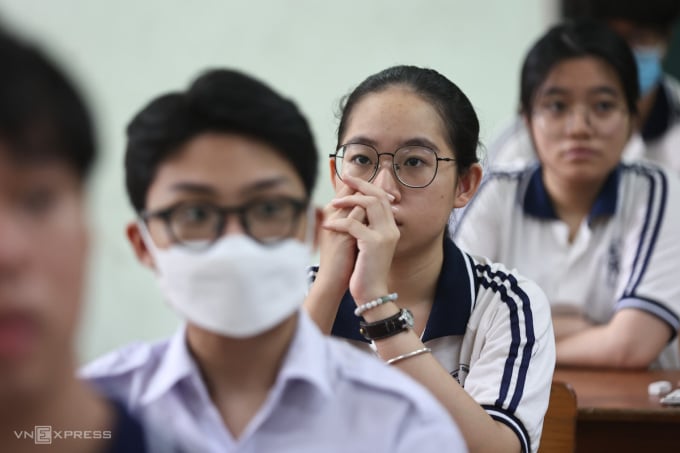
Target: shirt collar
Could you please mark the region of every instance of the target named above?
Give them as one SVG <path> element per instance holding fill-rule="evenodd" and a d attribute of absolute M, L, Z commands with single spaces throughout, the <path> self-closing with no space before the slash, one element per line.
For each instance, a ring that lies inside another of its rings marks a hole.
<path fill-rule="evenodd" d="M 303 309 L 298 311 L 298 324 L 292 340 L 275 383 L 274 388 L 283 388 L 290 380 L 299 380 L 311 383 L 317 387 L 323 395 L 330 395 L 331 391 L 326 365 L 328 361 L 324 348 L 324 337 Z M 169 392 L 181 381 L 188 378 L 201 379 L 197 365 L 190 353 L 186 341 L 186 325 L 182 325 L 175 333 L 171 339 L 158 367 L 151 378 L 150 382 L 141 398 L 143 403 L 147 404 Z"/>
<path fill-rule="evenodd" d="M 331 379 L 331 364 L 326 345 L 327 339 L 322 333 L 304 310 L 300 309 L 298 313 L 298 323 L 296 331 L 286 354 L 276 382 L 275 387 L 281 387 L 292 381 L 301 381 L 309 383 L 316 387 L 321 394 L 328 397 L 332 394 Z"/>
<path fill-rule="evenodd" d="M 188 349 L 186 342 L 186 326 L 184 323 L 170 339 L 166 350 L 144 393 L 141 397 L 142 402 L 146 404 L 154 400 L 159 398 L 170 391 L 175 385 L 184 379 L 193 376 L 200 376 L 198 369 Z"/>
<path fill-rule="evenodd" d="M 524 212 L 529 215 L 543 219 L 549 219 L 553 220 L 558 218 L 554 210 L 552 202 L 543 182 L 542 175 L 541 166 L 536 166 L 531 175 L 524 195 L 523 204 Z M 588 216 L 589 223 L 601 216 L 612 216 L 616 211 L 621 166 L 619 165 L 609 174 L 594 203 Z"/>
<path fill-rule="evenodd" d="M 446 336 L 464 335 L 473 304 L 472 295 L 470 269 L 466 263 L 466 257 L 449 237 L 444 238 L 444 253 L 442 267 L 437 284 L 432 309 L 422 337 L 423 342 Z M 359 318 L 354 315 L 356 303 L 348 290 L 343 297 L 332 330 L 332 335 L 354 340 L 367 342 L 359 332 Z"/>

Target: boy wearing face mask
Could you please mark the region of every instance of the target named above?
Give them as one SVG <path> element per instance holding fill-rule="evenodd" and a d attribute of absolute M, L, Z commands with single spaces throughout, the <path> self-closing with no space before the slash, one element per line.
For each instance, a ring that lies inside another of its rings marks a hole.
<path fill-rule="evenodd" d="M 665 165 L 680 175 L 680 82 L 671 75 L 663 73 L 663 61 L 667 53 L 673 30 L 680 16 L 680 1 L 673 0 L 562 0 L 562 10 L 564 17 L 574 19 L 589 18 L 604 22 L 613 30 L 627 41 L 636 59 L 640 92 L 638 103 L 638 133 L 633 136 L 624 152 L 624 159 L 629 160 L 644 158 Z M 495 165 L 517 160 L 524 161 L 535 160 L 535 154 L 523 122 L 519 119 L 489 147 L 489 161 Z"/>
<path fill-rule="evenodd" d="M 140 262 L 154 271 L 167 303 L 187 322 L 171 339 L 157 343 L 131 346 L 105 356 L 86 367 L 82 373 L 104 391 L 126 401 L 131 411 L 158 429 L 170 433 L 186 451 L 324 451 L 465 451 L 465 445 L 450 417 L 428 392 L 410 379 L 373 358 L 322 335 L 301 309 L 307 286 L 306 271 L 322 214 L 309 203 L 316 176 L 317 152 L 307 123 L 294 104 L 247 75 L 229 70 L 213 70 L 199 77 L 186 91 L 166 94 L 154 99 L 130 122 L 125 166 L 128 194 L 139 218 L 128 226 L 128 237 Z"/>

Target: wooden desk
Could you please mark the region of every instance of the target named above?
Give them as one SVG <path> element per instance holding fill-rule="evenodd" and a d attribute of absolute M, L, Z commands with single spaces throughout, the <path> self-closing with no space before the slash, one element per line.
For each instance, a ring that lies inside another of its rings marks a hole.
<path fill-rule="evenodd" d="M 675 389 L 680 386 L 680 370 L 668 371 L 631 371 L 585 370 L 564 368 L 556 370 L 553 378 L 571 384 L 577 396 L 578 412 L 577 420 L 576 445 L 576 452 L 626 452 L 630 451 L 651 452 L 680 452 L 680 406 L 668 407 L 660 404 L 660 396 L 648 396 L 648 383 L 660 380 L 669 380 Z"/>

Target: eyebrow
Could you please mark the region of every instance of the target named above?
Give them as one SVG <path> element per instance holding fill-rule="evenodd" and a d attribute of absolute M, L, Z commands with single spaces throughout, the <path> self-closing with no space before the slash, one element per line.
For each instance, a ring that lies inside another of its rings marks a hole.
<path fill-rule="evenodd" d="M 607 85 L 603 85 L 594 87 L 588 90 L 588 94 L 608 94 L 614 96 L 619 96 L 619 91 Z M 541 93 L 541 96 L 564 95 L 568 94 L 569 90 L 559 87 L 551 87 Z"/>
<path fill-rule="evenodd" d="M 248 195 L 254 192 L 259 192 L 290 184 L 290 179 L 281 175 L 280 177 L 274 177 L 261 180 L 255 182 L 247 185 L 238 191 L 243 195 Z M 192 182 L 179 182 L 171 185 L 171 190 L 181 192 L 185 192 L 200 195 L 207 195 L 214 196 L 218 195 L 218 192 L 212 185 Z"/>
<path fill-rule="evenodd" d="M 438 146 L 428 139 L 424 137 L 414 137 L 401 142 L 398 148 L 401 148 L 407 146 L 420 146 L 429 148 L 435 151 L 439 151 Z M 369 145 L 377 149 L 378 147 L 376 141 L 367 137 L 363 136 L 356 136 L 347 141 L 345 144 L 358 143 L 362 144 Z"/>
<path fill-rule="evenodd" d="M 185 182 L 174 183 L 170 188 L 174 191 L 196 193 L 194 194 L 211 195 L 216 194 L 216 191 L 210 185 L 197 183 Z"/>
<path fill-rule="evenodd" d="M 277 176 L 279 177 L 274 177 L 257 181 L 242 188 L 240 192 L 244 195 L 247 195 L 253 192 L 259 192 L 283 186 L 290 185 L 291 181 L 288 177 L 282 176 Z"/>

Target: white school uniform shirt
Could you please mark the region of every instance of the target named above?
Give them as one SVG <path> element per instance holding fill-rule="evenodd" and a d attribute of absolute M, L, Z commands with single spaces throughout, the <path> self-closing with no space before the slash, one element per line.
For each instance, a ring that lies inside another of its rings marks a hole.
<path fill-rule="evenodd" d="M 513 171 L 497 171 L 489 174 L 473 200 L 455 226 L 454 237 L 463 249 L 507 264 L 538 283 L 547 295 L 551 304 L 575 307 L 595 324 L 606 324 L 621 308 L 642 310 L 657 317 L 669 326 L 669 342 L 652 367 L 679 368 L 680 364 L 676 334 L 680 324 L 680 272 L 680 183 L 675 175 L 653 164 L 640 162 L 633 164 L 620 164 L 608 177 L 589 214 L 570 243 L 567 225 L 557 218 L 543 182 L 540 166 L 533 165 Z M 645 335 L 642 331 L 632 335 Z"/>
<path fill-rule="evenodd" d="M 523 452 L 537 452 L 548 400 L 555 363 L 555 347 L 549 306 L 544 294 L 537 285 L 519 275 L 510 272 L 502 265 L 464 253 L 447 237 L 444 241 L 444 259 L 431 312 L 421 339 L 440 363 L 474 400 L 482 406 L 492 418 L 507 425 L 518 435 Z M 372 351 L 372 346 L 359 333 L 359 318 L 354 315 L 356 304 L 348 290 L 342 299 L 332 330 L 332 335 L 343 338 L 361 350 Z M 319 267 L 312 267 L 309 279 L 314 280 Z"/>
<path fill-rule="evenodd" d="M 622 159 L 626 162 L 633 162 L 640 159 L 647 160 L 672 169 L 676 174 L 680 175 L 680 82 L 667 74 L 661 81 L 661 86 L 644 129 L 639 133 L 634 133 L 624 149 Z M 529 164 L 537 161 L 536 153 L 522 118 L 518 117 L 491 143 L 486 161 L 488 168 L 493 169 L 497 167 L 502 169 L 508 164 Z"/>
<path fill-rule="evenodd" d="M 136 344 L 111 353 L 84 367 L 80 374 L 102 392 L 121 401 L 137 416 L 156 431 L 172 438 L 183 452 L 239 452 L 344 453 L 349 451 L 370 453 L 455 452 L 467 452 L 463 438 L 450 416 L 426 389 L 399 370 L 389 367 L 377 359 L 322 334 L 308 316 L 301 310 L 298 315 L 298 326 L 275 382 L 265 401 L 239 438 L 235 439 L 226 428 L 209 394 L 200 372 L 186 345 L 185 328 L 180 328 L 171 339 L 155 343 Z"/>

